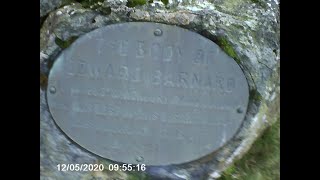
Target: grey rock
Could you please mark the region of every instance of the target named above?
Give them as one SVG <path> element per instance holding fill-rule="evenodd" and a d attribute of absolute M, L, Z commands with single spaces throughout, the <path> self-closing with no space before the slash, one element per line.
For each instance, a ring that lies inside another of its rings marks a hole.
<path fill-rule="evenodd" d="M 49 13 L 50 12 L 63 4 L 63 0 L 40 0 L 40 17 L 42 17 Z"/>
<path fill-rule="evenodd" d="M 170 0 L 166 8 L 156 6 L 152 3 L 130 8 L 122 4 L 115 6 L 111 6 L 112 2 L 117 5 L 117 1 L 107 0 L 111 7 L 111 12 L 108 16 L 100 14 L 96 11 L 82 8 L 79 4 L 68 5 L 51 12 L 41 28 L 40 41 L 40 72 L 45 76 L 49 73 L 50 67 L 55 58 L 63 49 L 56 44 L 56 38 L 66 41 L 72 37 L 80 36 L 97 28 L 113 23 L 133 21 L 146 21 L 177 25 L 199 33 L 216 42 L 232 57 L 236 60 L 244 72 L 249 84 L 251 97 L 244 122 L 239 132 L 222 148 L 198 161 L 180 165 L 162 166 L 147 168 L 147 172 L 150 176 L 172 179 L 178 178 L 187 179 L 217 179 L 225 169 L 231 165 L 234 161 L 242 157 L 250 148 L 259 135 L 279 117 L 280 81 L 280 42 L 279 38 L 280 24 L 279 2 L 274 0 L 257 3 L 250 1 L 228 1 L 216 0 L 212 1 L 200 0 Z M 110 162 L 102 158 L 98 157 L 75 145 L 61 132 L 53 122 L 47 107 L 44 90 L 46 86 L 42 83 L 40 92 L 41 126 L 41 176 L 44 180 L 47 176 L 58 180 L 62 177 L 90 179 L 90 177 L 117 177 L 121 179 L 129 177 L 129 173 L 119 172 L 115 175 L 106 171 L 99 173 L 82 172 L 74 173 L 57 171 L 55 166 L 59 163 L 79 163 L 102 162 L 106 164 Z"/>
<path fill-rule="evenodd" d="M 103 4 L 104 7 L 119 8 L 125 6 L 127 2 L 127 0 L 105 0 Z"/>

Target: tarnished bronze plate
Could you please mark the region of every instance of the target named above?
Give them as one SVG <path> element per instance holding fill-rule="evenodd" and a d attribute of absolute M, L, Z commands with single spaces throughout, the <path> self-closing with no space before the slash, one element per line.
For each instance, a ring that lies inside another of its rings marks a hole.
<path fill-rule="evenodd" d="M 223 145 L 236 133 L 244 118 L 247 107 L 249 93 L 246 79 L 242 71 L 236 62 L 225 54 L 216 44 L 196 33 L 174 26 L 155 23 L 137 22 L 130 22 L 121 24 L 109 25 L 86 34 L 78 39 L 57 58 L 50 72 L 48 87 L 47 98 L 50 111 L 56 123 L 70 138 L 83 147 L 92 152 L 105 158 L 124 163 L 143 163 L 149 165 L 163 165 L 185 163 L 202 157 L 216 150 Z"/>

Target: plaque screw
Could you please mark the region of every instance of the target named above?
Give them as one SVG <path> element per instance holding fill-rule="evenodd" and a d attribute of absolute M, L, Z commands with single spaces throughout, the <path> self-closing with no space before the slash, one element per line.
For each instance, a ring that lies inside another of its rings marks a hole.
<path fill-rule="evenodd" d="M 243 113 L 243 110 L 240 108 L 238 108 L 237 111 L 239 113 Z"/>
<path fill-rule="evenodd" d="M 162 34 L 162 30 L 161 29 L 157 29 L 154 31 L 154 35 L 157 36 L 161 36 Z"/>
<path fill-rule="evenodd" d="M 138 162 L 142 162 L 144 160 L 142 156 L 138 156 L 137 158 L 136 156 L 136 161 Z"/>
<path fill-rule="evenodd" d="M 49 90 L 51 94 L 54 94 L 56 92 L 56 88 L 52 86 L 52 88 L 51 86 Z"/>

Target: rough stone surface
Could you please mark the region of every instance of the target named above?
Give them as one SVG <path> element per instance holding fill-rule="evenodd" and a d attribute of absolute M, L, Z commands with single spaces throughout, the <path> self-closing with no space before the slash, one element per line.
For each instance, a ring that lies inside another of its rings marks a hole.
<path fill-rule="evenodd" d="M 53 10 L 61 5 L 62 5 L 63 1 L 64 0 L 40 0 L 40 17 L 42 17 L 49 13 L 49 12 Z"/>
<path fill-rule="evenodd" d="M 46 84 L 45 80 L 55 58 L 63 49 L 57 45 L 57 39 L 67 42 L 71 38 L 80 36 L 94 29 L 113 23 L 133 21 L 149 21 L 177 25 L 199 33 L 217 43 L 232 57 L 236 60 L 243 70 L 250 86 L 250 100 L 247 113 L 242 127 L 235 137 L 225 146 L 219 150 L 198 161 L 186 164 L 162 167 L 158 166 L 147 167 L 147 176 L 172 179 L 217 179 L 224 170 L 248 151 L 254 141 L 262 134 L 263 130 L 274 122 L 279 115 L 280 83 L 280 53 L 279 48 L 280 44 L 279 37 L 280 26 L 279 2 L 275 0 L 264 1 L 236 0 L 213 0 L 209 1 L 203 0 L 170 0 L 166 6 L 156 1 L 132 8 L 127 8 L 121 0 L 109 0 L 104 2 L 102 6 L 109 6 L 111 10 L 110 14 L 106 15 L 90 9 L 85 9 L 79 4 L 67 5 L 50 13 L 41 28 L 40 41 L 40 100 L 41 117 L 40 121 L 41 127 L 40 137 L 41 143 L 41 179 L 62 179 L 89 179 L 93 177 L 107 179 L 114 177 L 118 179 L 126 179 L 132 174 L 128 173 L 103 171 L 104 172 L 82 172 L 74 173 L 57 171 L 56 165 L 63 163 L 91 163 L 95 162 L 109 164 L 108 160 L 98 157 L 75 145 L 58 129 L 48 111 L 45 95 Z"/>

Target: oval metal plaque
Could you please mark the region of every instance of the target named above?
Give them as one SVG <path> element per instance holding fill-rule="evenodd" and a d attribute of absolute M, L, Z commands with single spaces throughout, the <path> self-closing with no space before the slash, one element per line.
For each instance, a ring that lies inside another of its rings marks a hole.
<path fill-rule="evenodd" d="M 225 54 L 216 44 L 194 32 L 174 26 L 155 23 L 133 22 L 111 25 L 97 29 L 79 38 L 57 58 L 50 72 L 47 95 L 48 104 L 52 115 L 58 126 L 73 140 L 86 149 L 98 155 L 114 161 L 133 164 L 142 163 L 149 165 L 162 165 L 186 163 L 200 158 L 216 150 L 227 142 L 238 130 L 244 118 L 247 108 L 249 92 L 246 79 L 242 71 L 236 62 Z"/>

